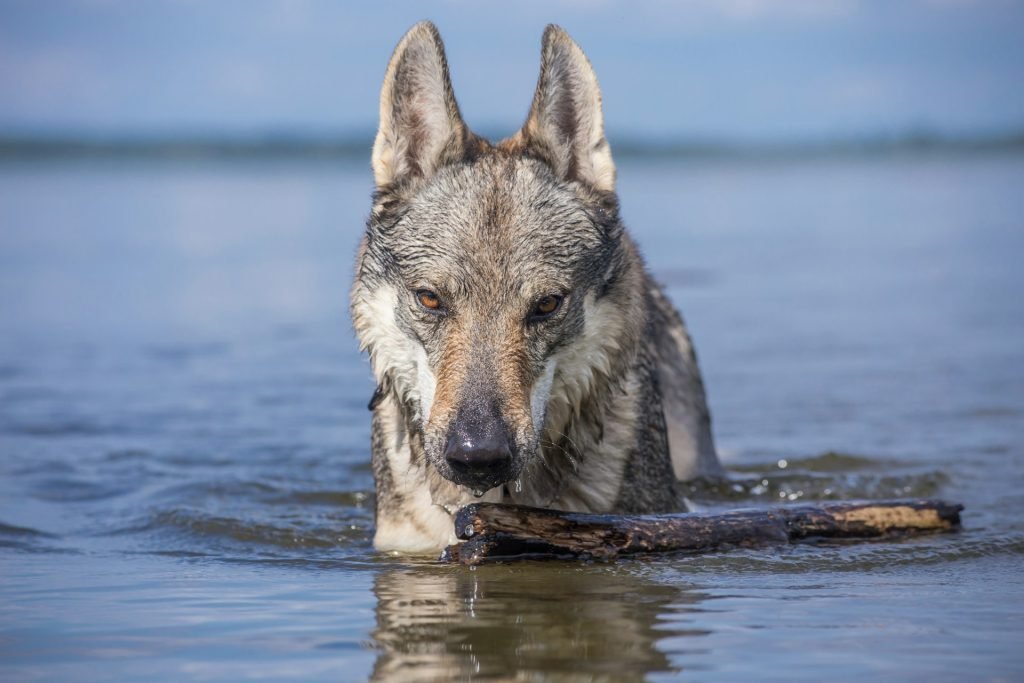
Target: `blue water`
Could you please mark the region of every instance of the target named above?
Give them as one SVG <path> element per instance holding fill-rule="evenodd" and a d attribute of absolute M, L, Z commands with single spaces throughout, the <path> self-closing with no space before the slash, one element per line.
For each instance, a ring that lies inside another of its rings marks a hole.
<path fill-rule="evenodd" d="M 963 533 L 856 545 L 810 545 L 598 563 L 530 563 L 469 569 L 379 555 L 372 550 L 372 479 L 368 464 L 370 374 L 349 328 L 345 306 L 354 252 L 369 205 L 370 175 L 365 165 L 341 162 L 9 162 L 0 166 L 0 679 L 6 681 L 375 680 L 1023 680 L 1024 669 L 1024 267 L 1024 156 L 944 156 L 790 162 L 631 160 L 620 164 L 620 192 L 626 221 L 692 327 L 709 392 L 717 442 L 732 479 L 724 486 L 687 489 L 692 500 L 711 509 L 824 499 L 938 496 L 966 504 Z"/>

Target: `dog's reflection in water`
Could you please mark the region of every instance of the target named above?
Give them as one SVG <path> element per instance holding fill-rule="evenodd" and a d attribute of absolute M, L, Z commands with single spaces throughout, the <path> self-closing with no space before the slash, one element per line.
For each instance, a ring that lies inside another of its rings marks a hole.
<path fill-rule="evenodd" d="M 679 670 L 658 642 L 687 635 L 697 638 L 689 650 L 700 649 L 703 632 L 685 628 L 687 611 L 693 609 L 705 596 L 686 587 L 666 585 L 646 576 L 643 566 L 528 563 L 519 565 L 484 566 L 472 571 L 465 567 L 422 566 L 381 572 L 375 583 L 377 625 L 372 637 L 380 650 L 372 679 L 383 681 L 487 680 L 642 681 L 651 673 Z"/>

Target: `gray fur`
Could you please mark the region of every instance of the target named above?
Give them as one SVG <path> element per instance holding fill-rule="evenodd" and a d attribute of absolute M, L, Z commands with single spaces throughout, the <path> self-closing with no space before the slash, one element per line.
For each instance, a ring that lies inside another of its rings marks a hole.
<path fill-rule="evenodd" d="M 377 191 L 358 259 L 351 301 L 354 325 L 380 385 L 374 400 L 372 449 L 377 495 L 378 548 L 414 552 L 434 551 L 451 539 L 451 511 L 475 498 L 446 463 L 443 448 L 461 414 L 497 414 L 511 442 L 512 462 L 504 482 L 488 490 L 482 499 L 581 511 L 661 512 L 681 509 L 674 473 L 687 477 L 718 473 L 700 371 L 683 321 L 648 274 L 619 217 L 610 150 L 604 137 L 598 85 L 587 58 L 562 30 L 551 26 L 544 34 L 541 75 L 526 124 L 518 134 L 494 146 L 469 132 L 458 112 L 438 32 L 425 22 L 403 37 L 389 66 L 382 95 L 381 127 L 373 153 Z M 532 312 L 537 301 L 548 295 L 562 297 L 558 311 L 539 323 Z M 417 302 L 417 291 L 435 292 L 443 307 L 430 311 Z"/>

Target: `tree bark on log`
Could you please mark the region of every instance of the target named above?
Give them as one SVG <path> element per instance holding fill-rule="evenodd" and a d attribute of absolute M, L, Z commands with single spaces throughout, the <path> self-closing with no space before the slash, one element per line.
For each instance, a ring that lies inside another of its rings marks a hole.
<path fill-rule="evenodd" d="M 959 527 L 962 505 L 936 500 L 897 500 L 891 501 L 850 502 L 787 506 L 767 509 L 748 509 L 716 514 L 694 513 L 663 515 L 622 515 L 577 513 L 486 503 L 470 504 L 459 511 L 455 518 L 456 535 L 464 542 L 447 547 L 440 560 L 472 565 L 485 562 L 530 559 L 580 558 L 609 559 L 625 554 L 706 551 L 724 547 L 738 547 L 793 542 L 808 539 L 864 539 L 954 530 Z"/>

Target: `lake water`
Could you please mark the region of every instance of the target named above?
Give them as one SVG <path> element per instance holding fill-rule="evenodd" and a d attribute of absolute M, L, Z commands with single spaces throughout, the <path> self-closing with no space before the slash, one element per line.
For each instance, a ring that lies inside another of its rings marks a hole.
<path fill-rule="evenodd" d="M 935 155 L 791 162 L 627 160 L 619 164 L 625 220 L 691 325 L 708 386 L 717 442 L 732 479 L 723 487 L 693 486 L 687 495 L 710 509 L 824 499 L 936 496 L 966 504 L 963 533 L 851 545 L 807 545 L 599 563 L 529 563 L 465 568 L 379 555 L 372 550 L 372 478 L 368 463 L 370 374 L 348 325 L 346 302 L 354 252 L 369 205 L 370 173 L 364 164 L 340 162 L 8 162 L 0 166 L 0 679 L 5 681 L 476 680 L 852 680 L 1024 681 L 1024 156 L 946 157 Z"/>

